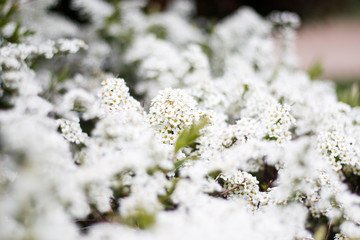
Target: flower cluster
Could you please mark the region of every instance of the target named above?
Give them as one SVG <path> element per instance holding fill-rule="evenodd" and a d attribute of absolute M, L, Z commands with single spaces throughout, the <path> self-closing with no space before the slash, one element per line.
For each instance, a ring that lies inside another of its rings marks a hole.
<path fill-rule="evenodd" d="M 318 139 L 318 148 L 321 154 L 326 161 L 333 166 L 334 170 L 338 171 L 344 166 L 350 166 L 350 168 L 357 172 L 360 168 L 360 160 L 358 150 L 354 146 L 356 142 L 350 138 L 345 137 L 341 132 L 337 131 L 331 132 L 323 132 L 319 134 Z"/>
<path fill-rule="evenodd" d="M 289 130 L 291 126 L 295 123 L 295 119 L 290 113 L 290 107 L 287 105 L 282 106 L 279 104 L 275 104 L 267 109 L 263 116 L 262 121 L 265 126 L 266 138 L 277 140 L 280 144 L 285 141 L 289 141 L 291 138 L 291 134 Z"/>
<path fill-rule="evenodd" d="M 88 136 L 84 133 L 83 133 L 81 128 L 79 122 L 69 120 L 65 119 L 58 119 L 57 122 L 60 128 L 61 132 L 65 139 L 66 139 L 69 141 L 77 144 L 84 143 L 87 137 Z"/>
<path fill-rule="evenodd" d="M 196 103 L 194 99 L 190 96 L 186 94 L 183 90 L 179 89 L 166 89 L 160 91 L 158 95 L 152 100 L 151 105 L 149 112 L 148 121 L 160 135 L 164 143 L 174 144 L 183 129 L 187 126 L 189 126 L 200 119 L 202 112 L 196 109 Z"/>
<path fill-rule="evenodd" d="M 334 238 L 334 240 L 347 240 L 348 238 L 343 234 L 336 234 Z"/>
<path fill-rule="evenodd" d="M 103 80 L 101 84 L 103 85 L 101 93 L 102 104 L 108 112 L 117 112 L 125 109 L 129 110 L 130 109 L 141 111 L 141 107 L 138 101 L 132 98 L 129 93 L 129 89 L 126 85 L 124 79 L 114 78 L 108 78 Z"/>
<path fill-rule="evenodd" d="M 268 197 L 266 192 L 260 192 L 259 187 L 259 183 L 257 179 L 249 173 L 241 171 L 235 171 L 227 173 L 223 173 L 219 175 L 219 179 L 224 180 L 224 187 L 226 194 L 228 198 L 234 199 L 238 198 L 246 200 L 250 204 L 252 212 L 253 211 L 258 208 L 260 204 L 263 205 L 267 205 L 268 201 Z"/>

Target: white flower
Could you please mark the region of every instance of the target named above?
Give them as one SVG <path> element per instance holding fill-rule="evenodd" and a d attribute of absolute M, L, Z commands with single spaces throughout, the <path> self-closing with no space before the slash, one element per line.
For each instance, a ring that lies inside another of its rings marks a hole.
<path fill-rule="evenodd" d="M 159 92 L 159 93 L 152 101 L 147 120 L 152 127 L 157 130 L 161 137 L 163 142 L 166 143 L 174 144 L 183 129 L 187 126 L 192 124 L 200 119 L 200 114 L 196 107 L 196 103 L 194 99 L 190 96 L 186 94 L 183 90 L 177 89 L 172 89 L 168 88 Z"/>
<path fill-rule="evenodd" d="M 82 143 L 86 143 L 85 142 L 88 136 L 87 135 L 87 134 L 82 132 L 79 121 L 75 121 L 64 119 L 59 119 L 58 118 L 57 123 L 60 128 L 62 134 L 64 138 L 71 142 L 78 144 Z"/>
<path fill-rule="evenodd" d="M 107 111 L 111 113 L 121 111 L 130 110 L 135 110 L 141 112 L 142 110 L 140 103 L 130 96 L 129 89 L 126 85 L 124 79 L 114 78 L 109 78 L 102 81 L 101 101 L 102 105 Z"/>

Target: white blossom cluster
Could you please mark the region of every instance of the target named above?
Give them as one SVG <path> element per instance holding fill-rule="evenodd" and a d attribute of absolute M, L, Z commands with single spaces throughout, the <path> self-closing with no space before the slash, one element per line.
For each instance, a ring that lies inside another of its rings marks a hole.
<path fill-rule="evenodd" d="M 359 150 L 356 143 L 357 143 L 355 139 L 349 136 L 347 136 L 343 133 L 338 130 L 338 131 L 321 132 L 318 137 L 318 148 L 322 155 L 324 160 L 331 164 L 336 171 L 341 170 L 344 166 L 344 168 L 348 168 L 352 171 L 358 174 L 360 167 Z"/>
<path fill-rule="evenodd" d="M 73 142 L 77 144 L 83 143 L 86 140 L 87 136 L 85 133 L 83 133 L 81 128 L 79 122 L 69 120 L 65 119 L 58 119 L 57 122 L 61 130 L 61 132 L 65 139 L 66 139 L 71 142 Z"/>
<path fill-rule="evenodd" d="M 175 0 L 164 11 L 144 10 L 148 2 L 144 0 L 107 1 L 103 0 L 72 0 L 68 7 L 75 15 L 67 18 L 57 7 L 57 1 L 6 0 L 0 4 L 0 14 L 7 21 L 0 28 L 0 128 L 0 239 L 77 240 L 120 239 L 179 239 L 318 239 L 324 228 L 329 239 L 360 239 L 360 109 L 338 101 L 333 83 L 319 79 L 311 79 L 308 73 L 299 70 L 294 49 L 295 30 L 300 24 L 298 17 L 291 13 L 274 13 L 266 20 L 249 8 L 244 8 L 214 25 L 211 32 L 201 28 L 192 20 L 194 9 L 192 0 Z M 17 10 L 9 12 L 10 6 L 16 6 Z M 275 37 L 281 43 L 277 50 Z"/>
<path fill-rule="evenodd" d="M 169 143 L 174 144 L 184 128 L 187 126 L 189 126 L 200 119 L 202 112 L 196 109 L 196 103 L 194 99 L 190 96 L 186 94 L 183 90 L 179 89 L 174 89 L 166 88 L 168 89 L 161 90 L 157 96 L 152 100 L 151 105 L 149 110 L 149 114 L 148 121 L 160 135 L 164 143 Z"/>
<path fill-rule="evenodd" d="M 131 109 L 135 110 L 140 111 L 142 110 L 139 102 L 132 98 L 129 93 L 129 89 L 126 85 L 123 79 L 114 78 L 110 78 L 102 81 L 102 88 L 101 95 L 103 107 L 110 112 L 116 112 L 121 111 L 127 109 Z"/>
<path fill-rule="evenodd" d="M 33 79 L 35 74 L 28 66 L 25 61 L 30 58 L 33 58 L 37 56 L 43 56 L 48 59 L 53 57 L 56 53 L 74 53 L 78 51 L 82 48 L 86 48 L 88 46 L 81 40 L 75 39 L 71 40 L 65 39 L 60 39 L 57 41 L 48 40 L 39 44 L 27 44 L 23 43 L 17 44 L 9 44 L 0 48 L 0 66 L 2 83 L 8 88 L 18 91 L 20 95 L 33 95 L 40 92 L 40 85 L 37 81 Z"/>
<path fill-rule="evenodd" d="M 259 183 L 255 177 L 250 174 L 246 172 L 237 171 L 235 172 L 220 174 L 218 177 L 225 181 L 224 186 L 226 190 L 226 195 L 231 199 L 242 198 L 246 200 L 251 207 L 252 212 L 253 211 L 258 208 L 259 204 L 266 205 L 268 201 L 268 197 L 266 192 L 260 192 L 259 187 Z"/>
<path fill-rule="evenodd" d="M 289 130 L 290 127 L 295 123 L 295 119 L 293 117 L 290 113 L 290 106 L 286 105 L 282 106 L 278 104 L 275 104 L 268 109 L 262 117 L 262 120 L 264 123 L 266 131 L 266 137 L 277 140 L 277 142 L 281 144 L 283 141 L 287 141 L 291 139 L 291 134 Z"/>

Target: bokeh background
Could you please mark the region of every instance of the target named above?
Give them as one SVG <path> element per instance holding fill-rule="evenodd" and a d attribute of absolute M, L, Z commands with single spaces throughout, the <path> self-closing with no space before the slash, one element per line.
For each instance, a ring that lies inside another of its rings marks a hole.
<path fill-rule="evenodd" d="M 297 42 L 297 50 L 300 65 L 303 70 L 307 71 L 315 66 L 319 66 L 322 70 L 321 78 L 332 80 L 336 82 L 341 100 L 348 97 L 350 93 L 354 95 L 350 98 L 355 98 L 358 106 L 360 103 L 360 95 L 358 89 L 358 85 L 360 82 L 360 0 L 260 0 L 193 0 L 196 6 L 195 18 L 199 22 L 209 23 L 214 23 L 224 18 L 243 6 L 249 6 L 265 17 L 275 10 L 296 12 L 302 20 L 302 26 L 298 29 Z M 70 8 L 71 4 L 71 0 L 59 0 L 58 3 L 52 10 L 65 15 L 75 20 L 80 24 L 86 24 L 87 20 L 87 16 L 82 15 Z M 172 0 L 148 0 L 148 9 L 156 9 L 160 11 L 168 6 Z M 344 99 L 345 103 L 350 101 Z M 120 1 L 118 0 L 107 0 L 110 1 Z"/>
<path fill-rule="evenodd" d="M 324 70 L 322 76 L 328 78 L 343 82 L 350 82 L 360 80 L 360 0 L 300 0 L 227 0 L 195 0 L 197 9 L 196 16 L 203 17 L 215 21 L 223 18 L 234 12 L 238 8 L 242 6 L 250 6 L 265 17 L 275 10 L 296 12 L 301 18 L 303 22 L 302 26 L 298 31 L 297 48 L 301 66 L 305 71 L 315 64 L 320 62 Z M 165 8 L 170 1 L 168 0 L 152 0 L 148 2 L 152 7 Z"/>
<path fill-rule="evenodd" d="M 296 43 L 300 66 L 303 70 L 308 71 L 313 68 L 320 68 L 322 73 L 320 77 L 326 79 L 330 79 L 336 83 L 339 100 L 347 103 L 353 106 L 360 106 L 360 100 L 359 88 L 360 78 L 360 0 L 262 0 L 194 0 L 196 4 L 196 16 L 216 21 L 223 18 L 234 12 L 238 8 L 242 6 L 249 6 L 265 17 L 275 10 L 296 12 L 302 20 L 302 25 L 298 30 L 297 41 Z M 164 9 L 170 0 L 150 0 L 149 5 Z"/>

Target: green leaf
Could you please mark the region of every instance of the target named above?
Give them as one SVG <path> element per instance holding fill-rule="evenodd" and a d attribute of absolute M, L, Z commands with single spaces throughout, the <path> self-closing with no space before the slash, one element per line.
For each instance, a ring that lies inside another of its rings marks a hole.
<path fill-rule="evenodd" d="M 155 223 L 156 219 L 155 214 L 147 212 L 145 209 L 139 208 L 141 209 L 137 209 L 136 213 L 123 219 L 122 222 L 127 225 L 133 227 L 143 229 L 149 228 L 150 227 Z"/>
<path fill-rule="evenodd" d="M 337 90 L 338 100 L 347 104 L 353 107 L 358 106 L 360 105 L 360 101 L 359 86 L 357 82 L 353 82 L 355 83 L 338 83 L 337 86 Z"/>
<path fill-rule="evenodd" d="M 185 162 L 192 160 L 197 160 L 197 157 L 195 156 L 189 156 L 185 158 L 184 159 L 175 161 L 173 170 L 172 171 L 176 172 L 178 170 L 183 166 Z"/>
<path fill-rule="evenodd" d="M 165 27 L 159 24 L 155 24 L 150 26 L 149 26 L 147 30 L 147 32 L 153 34 L 159 39 L 165 40 L 166 39 L 168 34 L 167 35 L 167 31 Z"/>
<path fill-rule="evenodd" d="M 174 168 L 175 171 L 179 169 L 185 162 L 185 160 L 180 160 L 176 162 L 175 161 Z"/>
<path fill-rule="evenodd" d="M 175 153 L 177 153 L 180 149 L 192 144 L 193 143 L 195 142 L 198 137 L 200 137 L 200 131 L 203 127 L 209 123 L 209 121 L 207 118 L 203 118 L 198 122 L 193 124 L 189 127 L 184 129 L 178 138 L 175 145 Z"/>
<path fill-rule="evenodd" d="M 221 172 L 220 170 L 216 170 L 211 172 L 207 175 L 209 176 L 213 179 L 216 179 L 219 175 Z"/>
<path fill-rule="evenodd" d="M 174 178 L 172 182 L 172 186 L 168 189 L 166 195 L 162 195 L 158 196 L 159 201 L 164 205 L 166 211 L 167 210 L 174 210 L 176 208 L 176 204 L 173 203 L 171 197 L 171 196 L 175 190 L 177 184 L 180 179 L 178 178 Z"/>
<path fill-rule="evenodd" d="M 68 77 L 69 79 L 69 66 L 67 65 L 66 64 L 60 72 L 57 79 L 57 82 L 60 83 L 64 82 Z"/>
<path fill-rule="evenodd" d="M 199 45 L 201 48 L 203 52 L 208 58 L 209 59 L 211 59 L 213 55 L 214 54 L 212 48 L 208 45 L 210 44 L 204 43 L 199 43 Z"/>
<path fill-rule="evenodd" d="M 313 64 L 313 65 L 308 71 L 309 76 L 311 80 L 317 79 L 319 76 L 323 74 L 324 70 L 322 62 L 319 60 Z"/>
<path fill-rule="evenodd" d="M 2 19 L 0 21 L 0 28 L 4 27 L 10 20 L 10 19 L 14 14 L 18 8 L 19 6 L 19 4 L 15 2 L 15 3 L 12 4 L 5 14 L 0 14 L 2 15 Z"/>

